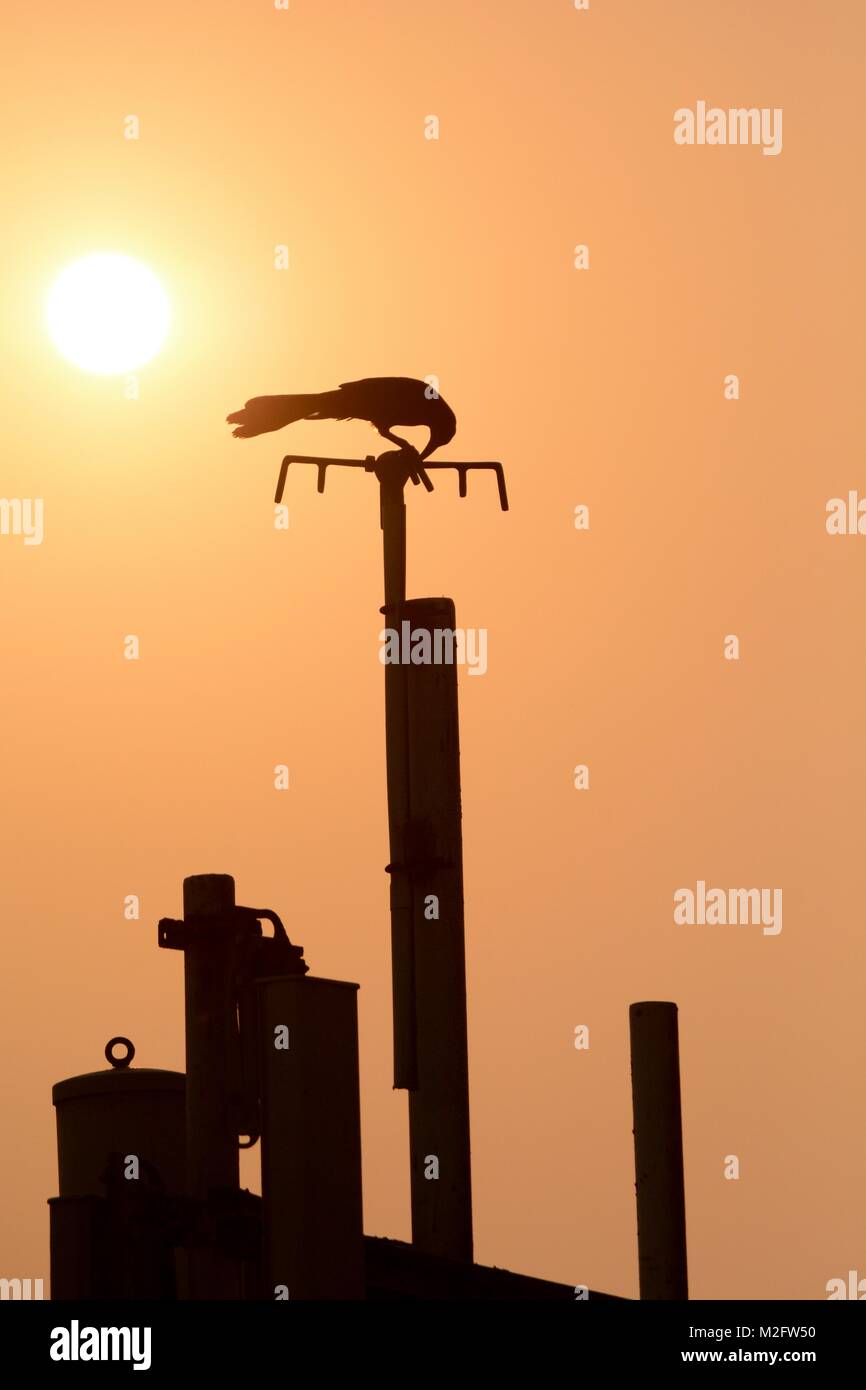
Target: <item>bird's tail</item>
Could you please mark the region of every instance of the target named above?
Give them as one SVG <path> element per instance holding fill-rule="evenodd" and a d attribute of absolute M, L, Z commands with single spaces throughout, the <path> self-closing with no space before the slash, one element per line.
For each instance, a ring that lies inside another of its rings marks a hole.
<path fill-rule="evenodd" d="M 282 395 L 257 397 L 247 401 L 244 408 L 227 416 L 227 422 L 236 426 L 232 436 L 239 438 L 248 438 L 279 429 L 297 420 L 311 416 L 317 418 L 335 418 L 331 413 L 340 392 Z"/>

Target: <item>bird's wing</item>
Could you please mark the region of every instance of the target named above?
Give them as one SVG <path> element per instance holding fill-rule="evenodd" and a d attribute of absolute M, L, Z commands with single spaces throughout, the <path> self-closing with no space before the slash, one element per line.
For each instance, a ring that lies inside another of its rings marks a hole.
<path fill-rule="evenodd" d="M 396 423 L 407 411 L 411 414 L 424 396 L 425 384 L 413 378 L 395 377 L 373 377 L 351 382 L 342 383 L 339 389 L 341 396 L 351 408 L 351 413 L 362 418 L 375 419 L 383 413 L 391 417 L 388 423 Z"/>
<path fill-rule="evenodd" d="M 408 385 L 424 387 L 425 383 L 421 382 L 417 379 L 403 377 L 390 376 L 386 377 L 377 377 L 361 379 L 340 384 L 340 390 L 358 387 L 364 388 L 378 386 L 386 386 L 394 383 L 404 386 Z"/>

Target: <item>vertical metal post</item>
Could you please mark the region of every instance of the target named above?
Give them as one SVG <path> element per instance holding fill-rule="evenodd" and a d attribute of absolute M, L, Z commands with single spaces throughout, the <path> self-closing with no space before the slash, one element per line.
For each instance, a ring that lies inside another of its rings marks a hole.
<path fill-rule="evenodd" d="M 404 496 L 406 474 L 395 459 L 392 473 L 383 471 L 380 480 L 380 499 L 381 527 L 383 531 L 384 578 L 386 607 L 402 603 L 405 599 L 406 589 L 406 510 Z M 393 456 L 383 455 L 383 459 L 390 460 Z"/>
<path fill-rule="evenodd" d="M 412 933 L 412 885 L 407 875 L 391 872 L 390 887 L 393 1023 L 394 1088 L 410 1089 L 417 1085 L 414 964 Z M 405 667 L 397 663 L 385 666 L 385 722 L 390 864 L 399 864 L 404 858 L 404 836 L 409 814 L 408 740 Z M 388 464 L 380 470 L 380 518 L 383 535 L 385 607 L 382 611 L 386 627 L 400 632 L 405 598 L 406 570 L 406 511 L 403 493 L 408 474 L 399 464 L 399 455 L 385 455 Z"/>
<path fill-rule="evenodd" d="M 403 606 L 413 641 L 429 641 L 428 660 L 406 666 L 409 762 L 410 814 L 406 837 L 406 875 L 412 884 L 414 974 L 418 1084 L 409 1097 L 413 1242 L 425 1251 L 470 1262 L 473 1257 L 468 1066 L 457 669 L 454 657 L 455 607 L 449 598 L 411 600 Z"/>
<path fill-rule="evenodd" d="M 205 1203 L 213 1194 L 239 1190 L 238 1134 L 239 1042 L 233 977 L 234 946 L 232 929 L 219 914 L 230 914 L 235 906 L 235 886 L 232 876 L 215 874 L 187 877 L 183 884 L 184 921 L 191 926 L 185 947 L 187 1182 L 190 1195 Z M 211 1241 L 207 1247 L 189 1252 L 189 1297 L 196 1299 L 233 1299 L 241 1297 L 240 1262 L 214 1248 Z"/>
<path fill-rule="evenodd" d="M 413 1243 L 426 1252 L 472 1262 L 473 1255 L 461 819 L 457 674 L 453 650 L 450 661 L 386 664 L 386 734 L 390 851 L 395 1087 L 409 1089 L 410 1160 Z M 386 625 L 402 636 L 405 623 L 411 632 L 425 629 L 431 648 L 436 630 L 454 634 L 454 603 L 449 599 L 405 600 L 406 520 L 403 493 L 411 467 L 399 451 L 377 460 L 384 556 Z"/>
<path fill-rule="evenodd" d="M 357 1003 L 357 984 L 294 975 L 259 982 L 260 1043 L 262 1063 L 262 1182 L 265 1276 L 265 1297 L 295 1300 L 364 1298 L 364 1276 Z"/>
<path fill-rule="evenodd" d="M 629 1006 L 630 1029 L 640 1293 L 641 1300 L 688 1300 L 688 1291 L 683 1156 L 677 1005 L 670 1002 L 640 1002 Z"/>

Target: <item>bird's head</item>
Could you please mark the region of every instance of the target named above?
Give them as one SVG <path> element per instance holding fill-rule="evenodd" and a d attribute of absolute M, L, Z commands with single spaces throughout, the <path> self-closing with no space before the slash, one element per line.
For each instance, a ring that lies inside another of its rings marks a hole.
<path fill-rule="evenodd" d="M 430 439 L 421 454 L 422 459 L 429 457 L 434 450 L 446 444 L 453 438 L 456 431 L 456 418 L 453 411 L 441 397 L 437 397 L 430 401 L 430 410 L 426 423 L 430 430 Z"/>

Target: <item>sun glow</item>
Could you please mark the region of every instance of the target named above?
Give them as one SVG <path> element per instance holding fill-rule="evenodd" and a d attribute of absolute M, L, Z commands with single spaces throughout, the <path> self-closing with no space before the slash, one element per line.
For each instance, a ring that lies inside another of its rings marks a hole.
<path fill-rule="evenodd" d="M 127 256 L 110 253 L 97 253 L 73 263 L 62 272 L 50 290 L 46 306 L 47 325 L 53 341 L 62 354 L 80 368 L 98 374 L 113 375 L 131 371 L 147 362 L 158 352 L 166 338 L 171 316 L 169 301 L 157 277 L 143 264 Z"/>

